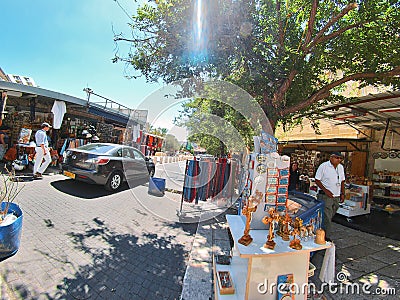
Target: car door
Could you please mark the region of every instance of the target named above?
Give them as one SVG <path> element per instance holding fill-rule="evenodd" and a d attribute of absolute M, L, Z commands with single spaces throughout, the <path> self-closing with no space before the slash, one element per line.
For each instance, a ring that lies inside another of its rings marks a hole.
<path fill-rule="evenodd" d="M 135 164 L 135 172 L 136 172 L 135 176 L 138 177 L 145 178 L 143 177 L 148 177 L 149 175 L 146 165 L 146 163 L 144 155 L 138 150 L 134 148 L 130 148 L 131 151 L 134 156 Z"/>
<path fill-rule="evenodd" d="M 134 178 L 136 174 L 136 165 L 135 158 L 133 153 L 129 147 L 121 147 L 121 153 L 124 171 L 125 176 L 127 180 Z"/>

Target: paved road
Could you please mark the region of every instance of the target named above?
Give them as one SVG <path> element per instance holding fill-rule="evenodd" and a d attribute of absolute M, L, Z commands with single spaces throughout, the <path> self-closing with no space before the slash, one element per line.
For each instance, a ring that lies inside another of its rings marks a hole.
<path fill-rule="evenodd" d="M 186 161 L 178 161 L 180 162 L 169 163 L 157 164 L 156 167 L 155 177 L 165 178 L 166 180 L 166 186 L 170 189 L 172 189 L 178 191 L 183 191 L 184 178 L 186 163 Z"/>
<path fill-rule="evenodd" d="M 0 294 L 2 299 L 179 299 L 182 288 L 182 282 L 197 225 L 196 223 L 179 223 L 176 214 L 180 198 L 168 193 L 166 198 L 147 195 L 147 184 L 138 185 L 131 189 L 127 187 L 119 193 L 111 194 L 100 187 L 72 181 L 62 175 L 44 176 L 44 180 L 27 181 L 17 201 L 24 213 L 23 228 L 20 249 L 16 255 L 0 263 L 1 289 Z"/>

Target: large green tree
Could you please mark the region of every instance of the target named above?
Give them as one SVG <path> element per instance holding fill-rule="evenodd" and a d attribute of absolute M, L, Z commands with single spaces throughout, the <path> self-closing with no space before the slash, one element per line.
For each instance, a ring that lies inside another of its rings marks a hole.
<path fill-rule="evenodd" d="M 166 134 L 163 142 L 162 151 L 164 152 L 168 152 L 171 154 L 172 154 L 179 150 L 181 146 L 179 142 L 175 136 L 170 134 Z"/>
<path fill-rule="evenodd" d="M 132 17 L 131 29 L 132 36 L 115 35 L 116 43 L 127 42 L 132 46 L 130 53 L 116 53 L 114 61 L 124 61 L 132 67 L 132 76 L 144 76 L 149 81 L 162 80 L 167 83 L 189 77 L 195 82 L 205 78 L 218 78 L 235 84 L 247 91 L 258 101 L 266 113 L 274 129 L 278 120 L 286 122 L 295 114 L 310 109 L 316 109 L 324 102 L 347 101 L 338 93 L 346 82 L 357 80 L 363 85 L 390 85 L 394 88 L 399 88 L 400 60 L 400 5 L 398 0 L 284 0 L 158 0 L 142 5 Z"/>

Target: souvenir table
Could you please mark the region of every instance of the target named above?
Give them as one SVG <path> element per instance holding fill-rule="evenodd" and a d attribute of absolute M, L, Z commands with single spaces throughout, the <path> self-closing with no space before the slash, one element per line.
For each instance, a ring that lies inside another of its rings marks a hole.
<path fill-rule="evenodd" d="M 250 234 L 253 240 L 247 247 L 237 242 L 243 234 L 245 224 L 242 216 L 227 215 L 227 220 L 234 242 L 233 255 L 230 265 L 223 265 L 214 263 L 214 283 L 218 282 L 217 274 L 224 271 L 228 271 L 232 279 L 235 292 L 229 295 L 221 294 L 218 285 L 215 284 L 215 291 L 216 299 L 273 299 L 275 300 L 279 298 L 277 294 L 276 285 L 281 276 L 288 275 L 292 276 L 295 284 L 301 288 L 303 285 L 308 283 L 308 274 L 309 268 L 310 252 L 326 249 L 332 247 L 331 243 L 327 242 L 323 245 L 316 244 L 313 238 L 301 241 L 302 246 L 302 250 L 295 250 L 289 247 L 289 241 L 283 241 L 281 237 L 277 236 L 275 238 L 276 245 L 274 250 L 268 249 L 263 247 L 267 238 L 268 230 L 250 230 Z M 307 293 L 302 293 L 293 295 L 293 299 L 307 299 Z M 276 284 L 271 293 L 269 290 L 271 284 Z M 264 294 L 263 289 L 268 289 Z"/>

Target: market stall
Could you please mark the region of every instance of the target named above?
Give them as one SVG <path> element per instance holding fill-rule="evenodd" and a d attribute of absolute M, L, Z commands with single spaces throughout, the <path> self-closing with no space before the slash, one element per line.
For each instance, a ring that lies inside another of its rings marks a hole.
<path fill-rule="evenodd" d="M 242 181 L 244 185 L 240 200 L 239 215 L 235 216 L 228 215 L 227 220 L 234 243 L 232 257 L 226 261 L 214 260 L 215 295 L 217 299 L 307 299 L 307 288 L 295 293 L 290 289 L 278 289 L 279 284 L 307 286 L 310 269 L 310 253 L 318 250 L 329 249 L 326 253 L 334 265 L 334 248 L 332 244 L 325 241 L 324 232 L 321 228 L 323 215 L 323 203 L 313 197 L 300 193 L 288 193 L 290 157 L 277 154 L 277 139 L 263 132 L 260 137 L 255 140 L 255 152 L 248 155 Z M 321 280 L 334 280 L 334 267 L 321 271 Z"/>
<path fill-rule="evenodd" d="M 375 165 L 374 172 L 372 175 L 373 204 L 373 207 L 376 209 L 385 211 L 391 214 L 400 212 L 400 158 L 397 158 L 397 153 L 395 158 L 384 155 L 382 159 L 382 157 L 375 159 Z"/>
<path fill-rule="evenodd" d="M 107 103 L 116 104 L 110 100 L 104 105 L 100 105 L 78 98 L 32 86 L 27 86 L 10 82 L 0 81 L 0 90 L 6 97 L 5 108 L 2 114 L 2 124 L 9 127 L 7 150 L 11 150 L 14 155 L 6 155 L 7 160 L 25 160 L 26 154 L 31 162 L 34 158 L 34 138 L 36 131 L 40 129 L 43 122 L 48 122 L 54 126 L 48 133 L 49 146 L 53 149 L 52 158 L 61 159 L 62 152 L 71 147 L 76 147 L 92 141 L 95 136 L 97 141 L 116 143 L 130 143 L 133 138 L 132 134 L 126 134 L 126 129 L 129 118 L 129 108 L 123 111 L 110 109 Z M 136 120 L 130 120 L 130 127 L 140 128 Z"/>

